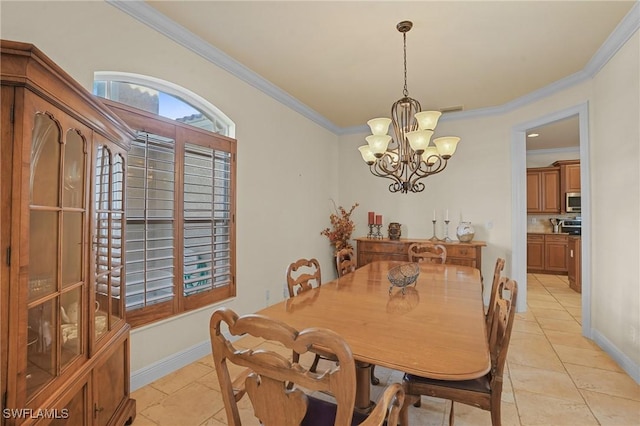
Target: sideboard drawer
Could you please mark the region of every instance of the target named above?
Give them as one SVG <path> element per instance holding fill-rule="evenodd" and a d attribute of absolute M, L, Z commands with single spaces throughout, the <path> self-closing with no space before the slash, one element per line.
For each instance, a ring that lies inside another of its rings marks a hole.
<path fill-rule="evenodd" d="M 445 248 L 447 248 L 447 257 L 454 257 L 471 258 L 476 259 L 476 248 L 472 246 L 450 245 Z"/>
<path fill-rule="evenodd" d="M 398 242 L 395 241 L 391 242 L 387 242 L 379 240 L 358 240 L 358 251 L 365 252 L 377 253 L 396 254 L 400 254 L 407 255 L 410 243 Z"/>

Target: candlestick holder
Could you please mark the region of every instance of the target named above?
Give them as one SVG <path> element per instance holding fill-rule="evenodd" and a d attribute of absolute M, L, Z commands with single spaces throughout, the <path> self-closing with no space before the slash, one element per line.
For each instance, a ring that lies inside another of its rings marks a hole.
<path fill-rule="evenodd" d="M 436 242 L 437 241 L 441 241 L 436 235 L 436 219 L 432 220 L 433 231 L 432 232 L 433 234 L 431 238 L 430 237 L 430 241 Z"/>
<path fill-rule="evenodd" d="M 375 235 L 374 230 L 375 224 L 372 223 L 368 224 L 369 230 L 369 231 L 367 235 L 367 238 L 372 238 L 370 239 L 376 238 L 376 233 Z"/>
<path fill-rule="evenodd" d="M 376 230 L 376 232 L 374 238 L 379 239 L 383 239 L 383 236 L 381 232 L 382 224 L 375 224 Z"/>
<path fill-rule="evenodd" d="M 448 235 L 448 228 L 450 221 L 451 220 L 445 220 L 444 237 L 445 238 L 441 241 L 448 242 L 452 242 Z"/>

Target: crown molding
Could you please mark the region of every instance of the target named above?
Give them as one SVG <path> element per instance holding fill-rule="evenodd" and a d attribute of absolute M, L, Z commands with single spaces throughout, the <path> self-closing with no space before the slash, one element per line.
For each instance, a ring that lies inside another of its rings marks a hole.
<path fill-rule="evenodd" d="M 135 19 L 160 33 L 252 86 L 319 125 L 338 135 L 341 129 L 320 114 L 275 85 L 240 63 L 219 49 L 209 44 L 202 39 L 140 0 L 129 1 L 125 0 L 104 0 L 109 4 L 128 14 Z"/>
<path fill-rule="evenodd" d="M 337 135 L 368 133 L 367 125 L 340 128 L 311 108 L 223 52 L 168 18 L 141 0 L 128 1 L 124 0 L 104 0 L 108 3 L 202 57 L 316 123 Z M 634 5 L 582 70 L 505 104 L 497 106 L 443 114 L 441 121 L 469 119 L 505 114 L 587 80 L 595 76 L 640 27 L 640 1 L 636 1 Z"/>

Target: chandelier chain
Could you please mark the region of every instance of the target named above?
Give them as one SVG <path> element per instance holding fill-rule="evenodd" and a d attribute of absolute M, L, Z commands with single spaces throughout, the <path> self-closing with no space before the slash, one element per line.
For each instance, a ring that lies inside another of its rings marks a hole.
<path fill-rule="evenodd" d="M 403 48 L 404 54 L 404 87 L 403 91 L 404 97 L 408 97 L 407 78 L 407 59 L 406 38 L 406 32 L 403 33 L 404 50 Z"/>

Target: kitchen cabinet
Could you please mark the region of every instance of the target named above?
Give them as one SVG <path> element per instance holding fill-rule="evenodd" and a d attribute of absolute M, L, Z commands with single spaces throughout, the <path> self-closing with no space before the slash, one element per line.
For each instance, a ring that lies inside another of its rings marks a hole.
<path fill-rule="evenodd" d="M 569 287 L 581 294 L 581 237 L 577 236 L 570 236 L 568 239 L 568 273 Z"/>
<path fill-rule="evenodd" d="M 580 166 L 580 160 L 563 160 L 554 162 L 553 165 L 560 168 L 560 185 L 561 207 L 561 212 L 566 213 L 566 193 L 581 193 Z"/>
<path fill-rule="evenodd" d="M 374 261 L 383 260 L 395 260 L 408 262 L 408 248 L 412 243 L 421 242 L 426 242 L 431 243 L 431 240 L 421 239 L 406 239 L 402 238 L 398 240 L 382 239 L 371 239 L 365 237 L 356 239 L 357 249 L 357 256 L 358 268 Z M 468 266 L 481 269 L 482 263 L 481 257 L 482 253 L 481 249 L 487 244 L 481 241 L 472 241 L 468 243 L 454 242 L 436 242 L 445 246 L 447 250 L 447 258 L 446 263 L 455 265 Z"/>
<path fill-rule="evenodd" d="M 531 168 L 527 169 L 527 213 L 532 214 L 559 213 L 561 209 L 560 196 L 560 167 L 546 167 L 544 168 Z"/>
<path fill-rule="evenodd" d="M 534 273 L 566 274 L 568 270 L 568 235 L 564 234 L 535 234 L 531 233 L 527 235 L 527 271 Z"/>
<path fill-rule="evenodd" d="M 33 45 L 1 40 L 0 45 L 2 127 L 0 149 L 0 251 L 3 257 L 0 267 L 1 296 L 2 312 L 0 334 L 2 353 L 2 409 L 14 414 L 2 418 L 6 425 L 45 424 L 44 419 L 27 414 L 43 412 L 56 418 L 54 422 L 77 425 L 120 425 L 132 422 L 135 417 L 135 401 L 129 396 L 129 326 L 124 319 L 123 246 L 125 217 L 124 198 L 127 152 L 134 134 L 122 121 Z"/>
<path fill-rule="evenodd" d="M 544 271 L 545 267 L 544 266 L 545 251 L 544 242 L 544 235 L 540 234 L 528 234 L 527 239 L 527 268 L 528 272 L 539 272 Z"/>

